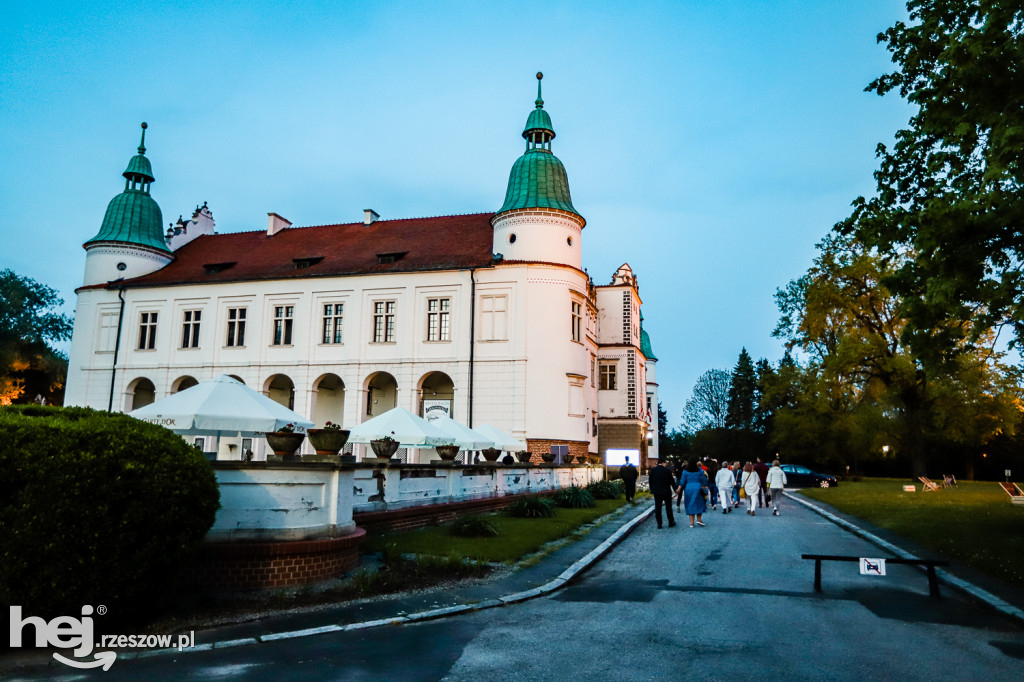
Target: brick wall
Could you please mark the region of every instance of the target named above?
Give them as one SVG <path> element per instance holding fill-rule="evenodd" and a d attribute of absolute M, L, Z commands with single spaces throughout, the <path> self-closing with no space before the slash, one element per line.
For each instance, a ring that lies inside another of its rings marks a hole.
<path fill-rule="evenodd" d="M 574 456 L 586 456 L 589 454 L 597 454 L 589 452 L 589 443 L 585 441 L 552 440 L 546 439 L 531 439 L 527 438 L 527 450 L 532 453 L 531 459 L 531 463 L 543 463 L 540 453 L 549 453 L 551 445 L 569 445 L 569 455 Z"/>
<path fill-rule="evenodd" d="M 646 456 L 647 452 L 647 447 L 645 435 L 645 426 L 634 420 L 599 420 L 599 449 L 603 462 L 605 451 L 609 449 L 638 449 L 640 453 L 640 462 L 633 462 L 645 473 L 647 466 Z"/>
<path fill-rule="evenodd" d="M 337 577 L 359 566 L 359 546 L 367 533 L 359 527 L 354 533 L 340 538 L 286 542 L 231 542 L 209 543 L 203 546 L 187 572 L 187 585 L 198 591 L 235 590 L 255 590 L 309 584 Z"/>

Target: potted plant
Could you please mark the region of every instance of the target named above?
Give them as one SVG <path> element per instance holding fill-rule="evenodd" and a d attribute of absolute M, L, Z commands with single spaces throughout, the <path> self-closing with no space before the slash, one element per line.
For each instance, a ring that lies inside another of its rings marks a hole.
<path fill-rule="evenodd" d="M 390 460 L 392 456 L 396 453 L 399 447 L 399 441 L 390 436 L 385 436 L 370 441 L 371 448 L 378 458 L 386 460 Z"/>
<path fill-rule="evenodd" d="M 520 463 L 528 464 L 531 461 L 532 453 L 526 450 L 522 450 L 515 453 L 517 458 Z"/>
<path fill-rule="evenodd" d="M 485 459 L 490 462 L 496 462 L 501 452 L 501 449 L 490 447 L 492 448 L 486 448 L 481 451 Z"/>
<path fill-rule="evenodd" d="M 286 460 L 298 459 L 294 454 L 301 446 L 305 436 L 303 433 L 295 432 L 294 423 L 290 423 L 275 432 L 267 432 L 265 435 L 267 442 L 276 455 L 282 456 Z"/>
<path fill-rule="evenodd" d="M 310 429 L 307 433 L 311 444 L 319 455 L 337 455 L 344 446 L 347 441 L 350 431 L 341 429 L 340 425 L 327 420 L 325 426 L 321 429 Z"/>
<path fill-rule="evenodd" d="M 460 446 L 450 443 L 448 444 L 439 445 L 434 448 L 443 461 L 454 461 L 460 449 Z"/>
<path fill-rule="evenodd" d="M 541 454 L 542 460 L 546 463 L 554 463 L 556 456 L 554 453 L 546 452 Z"/>

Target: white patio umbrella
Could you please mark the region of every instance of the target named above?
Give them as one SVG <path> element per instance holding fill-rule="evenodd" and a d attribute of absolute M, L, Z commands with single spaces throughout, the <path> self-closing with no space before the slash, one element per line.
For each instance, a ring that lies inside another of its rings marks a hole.
<path fill-rule="evenodd" d="M 373 440 L 387 436 L 399 441 L 401 447 L 431 447 L 450 442 L 450 438 L 443 432 L 424 419 L 401 407 L 396 407 L 354 427 L 350 431 L 348 443 L 369 443 Z"/>
<path fill-rule="evenodd" d="M 315 423 L 285 407 L 227 375 L 221 375 L 211 380 L 203 382 L 131 412 L 130 416 L 146 421 L 162 425 L 181 435 L 234 436 L 257 436 L 277 430 L 290 424 L 300 433 Z"/>
<path fill-rule="evenodd" d="M 473 428 L 475 431 L 491 439 L 494 443 L 493 447 L 497 448 L 501 450 L 514 452 L 526 450 L 526 444 L 516 439 L 512 436 L 488 424 L 484 424 Z"/>
<path fill-rule="evenodd" d="M 458 446 L 464 451 L 480 450 L 485 448 L 494 447 L 494 440 L 446 416 L 442 416 L 430 421 L 430 424 L 438 428 L 449 438 L 449 442 Z"/>

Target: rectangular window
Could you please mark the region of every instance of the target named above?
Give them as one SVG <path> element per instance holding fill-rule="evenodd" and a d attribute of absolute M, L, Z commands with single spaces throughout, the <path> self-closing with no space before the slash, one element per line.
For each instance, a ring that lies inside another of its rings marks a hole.
<path fill-rule="evenodd" d="M 427 319 L 428 323 L 427 336 L 427 341 L 450 341 L 450 307 L 451 301 L 447 298 L 433 298 L 428 300 L 428 308 Z"/>
<path fill-rule="evenodd" d="M 617 385 L 616 380 L 616 364 L 607 363 L 602 363 L 600 366 L 600 390 L 616 390 Z"/>
<path fill-rule="evenodd" d="M 343 304 L 338 303 L 334 304 L 324 304 L 322 344 L 342 344 Z"/>
<path fill-rule="evenodd" d="M 272 345 L 292 345 L 293 315 L 294 306 L 274 306 L 274 328 L 273 341 Z"/>
<path fill-rule="evenodd" d="M 582 341 L 582 306 L 580 302 L 573 301 L 571 304 L 571 337 L 573 341 L 580 342 Z"/>
<path fill-rule="evenodd" d="M 228 308 L 228 321 L 226 342 L 226 346 L 231 347 L 240 347 L 245 346 L 246 308 Z"/>
<path fill-rule="evenodd" d="M 155 348 L 155 341 L 158 313 L 152 312 L 142 312 L 140 318 L 138 349 L 143 350 L 151 350 Z"/>
<path fill-rule="evenodd" d="M 507 340 L 507 296 L 500 295 L 496 296 L 481 296 L 481 340 Z"/>
<path fill-rule="evenodd" d="M 181 348 L 195 348 L 199 347 L 199 337 L 202 311 L 198 310 L 189 310 L 183 312 L 182 344 Z"/>
<path fill-rule="evenodd" d="M 373 343 L 393 343 L 395 340 L 395 313 L 396 305 L 395 301 L 376 301 L 374 305 L 373 328 Z"/>
<path fill-rule="evenodd" d="M 113 352 L 115 348 L 117 336 L 117 327 L 118 315 L 115 313 L 104 313 L 99 316 L 97 335 L 98 333 L 96 352 Z"/>
<path fill-rule="evenodd" d="M 591 354 L 590 367 L 590 384 L 592 387 L 595 386 L 596 376 L 596 358 Z"/>

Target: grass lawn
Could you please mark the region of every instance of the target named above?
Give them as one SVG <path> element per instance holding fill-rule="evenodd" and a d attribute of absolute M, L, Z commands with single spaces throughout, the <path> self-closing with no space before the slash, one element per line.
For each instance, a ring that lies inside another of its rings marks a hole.
<path fill-rule="evenodd" d="M 912 540 L 940 554 L 1007 582 L 1019 588 L 1024 588 L 1024 506 L 1010 504 L 1007 494 L 994 482 L 960 482 L 958 487 L 945 489 L 938 492 L 920 492 L 921 484 L 917 483 L 918 493 L 902 492 L 905 479 L 864 479 L 859 482 L 844 482 L 835 488 L 824 489 L 816 488 L 800 491 L 807 497 L 820 500 L 847 514 L 860 518 Z"/>
<path fill-rule="evenodd" d="M 456 556 L 480 561 L 512 563 L 524 556 L 537 551 L 547 542 L 568 536 L 579 527 L 625 505 L 625 500 L 621 498 L 617 500 L 597 500 L 595 508 L 579 509 L 556 508 L 554 517 L 548 518 L 515 518 L 504 512 L 487 515 L 487 519 L 494 523 L 499 532 L 498 537 L 484 538 L 464 538 L 450 535 L 448 525 L 431 527 L 410 531 L 387 533 L 367 540 L 362 547 L 371 551 L 381 551 L 389 544 L 395 543 L 397 552 L 424 555 Z"/>

